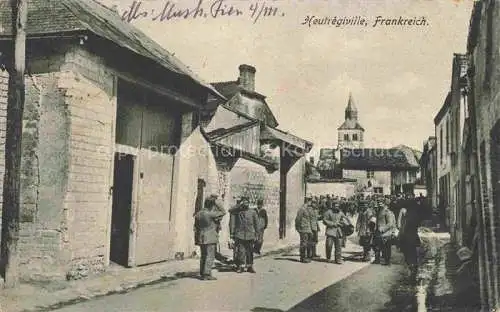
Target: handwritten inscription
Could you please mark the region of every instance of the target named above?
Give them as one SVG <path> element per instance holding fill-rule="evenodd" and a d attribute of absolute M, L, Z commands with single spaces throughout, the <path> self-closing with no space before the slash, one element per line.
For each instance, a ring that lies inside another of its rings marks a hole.
<path fill-rule="evenodd" d="M 214 0 L 210 1 L 202 0 L 197 0 L 197 3 L 193 3 L 191 6 L 181 5 L 172 1 L 166 1 L 158 8 L 147 8 L 142 1 L 133 1 L 131 5 L 122 14 L 122 19 L 128 22 L 132 22 L 136 20 L 147 19 L 152 21 L 163 22 L 184 19 L 216 18 L 241 17 L 248 17 L 254 24 L 263 18 L 284 17 L 285 13 L 272 3 L 275 1 L 246 1 L 242 4 L 241 2 L 231 2 L 227 0 Z"/>

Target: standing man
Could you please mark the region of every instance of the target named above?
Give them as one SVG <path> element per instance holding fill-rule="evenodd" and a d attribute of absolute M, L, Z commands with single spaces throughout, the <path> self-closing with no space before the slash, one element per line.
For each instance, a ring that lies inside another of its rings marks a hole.
<path fill-rule="evenodd" d="M 331 260 L 332 247 L 334 247 L 335 263 L 342 264 L 342 240 L 343 238 L 342 225 L 345 224 L 347 218 L 344 213 L 340 209 L 339 204 L 336 200 L 330 204 L 328 209 L 323 217 L 323 222 L 326 227 L 326 256 L 327 260 Z"/>
<path fill-rule="evenodd" d="M 404 255 L 405 261 L 413 277 L 417 272 L 418 256 L 417 249 L 420 245 L 420 239 L 418 235 L 418 228 L 422 220 L 421 215 L 422 211 L 419 211 L 416 203 L 409 203 L 407 207 L 402 209 L 398 219 L 399 239 L 400 248 Z"/>
<path fill-rule="evenodd" d="M 259 219 L 259 226 L 257 234 L 257 238 L 255 244 L 254 250 L 257 254 L 261 255 L 261 249 L 263 244 L 264 232 L 268 225 L 268 217 L 267 212 L 263 207 L 263 200 L 258 198 L 257 203 L 257 212 Z"/>
<path fill-rule="evenodd" d="M 390 265 L 391 256 L 392 248 L 392 233 L 396 226 L 396 222 L 395 217 L 393 212 L 389 210 L 388 205 L 382 197 L 377 203 L 377 217 L 376 222 L 375 241 L 375 263 L 380 263 L 380 254 L 381 252 L 384 259 L 384 265 Z"/>
<path fill-rule="evenodd" d="M 240 201 L 239 208 L 234 211 L 230 214 L 230 236 L 231 240 L 234 240 L 234 245 L 236 249 L 238 267 L 237 268 L 237 273 L 242 273 L 245 269 L 251 273 L 256 273 L 253 267 L 253 250 L 259 228 L 259 220 L 257 212 L 255 209 L 249 209 L 249 201 L 248 197 L 242 197 Z"/>
<path fill-rule="evenodd" d="M 203 208 L 195 214 L 195 227 L 197 236 L 195 239 L 196 243 L 200 246 L 201 251 L 200 266 L 200 278 L 203 280 L 216 280 L 216 278 L 212 276 L 211 271 L 214 263 L 216 252 L 216 247 L 218 243 L 218 233 L 217 228 L 222 218 L 226 213 L 223 208 L 216 204 L 216 202 L 213 195 L 205 200 Z"/>
<path fill-rule="evenodd" d="M 306 196 L 304 205 L 298 210 L 295 220 L 295 230 L 299 233 L 300 237 L 300 261 L 303 263 L 310 263 L 312 255 L 308 253 L 311 240 L 312 240 L 312 218 L 310 210 L 308 207 L 310 205 L 311 197 Z"/>
<path fill-rule="evenodd" d="M 311 239 L 308 251 L 307 252 L 311 259 L 312 258 L 320 258 L 320 257 L 317 253 L 317 244 L 319 240 L 318 234 L 319 232 L 319 228 L 318 221 L 320 220 L 320 216 L 318 203 L 316 199 L 313 199 L 308 207 L 309 212 L 311 217 L 311 228 L 312 232 Z"/>
<path fill-rule="evenodd" d="M 360 213 L 359 214 L 356 225 L 356 230 L 358 234 L 360 244 L 363 248 L 363 261 L 367 262 L 370 261 L 370 252 L 372 248 L 373 242 L 373 237 L 375 230 L 376 222 L 375 211 L 370 207 L 366 201 L 360 201 L 359 204 Z"/>

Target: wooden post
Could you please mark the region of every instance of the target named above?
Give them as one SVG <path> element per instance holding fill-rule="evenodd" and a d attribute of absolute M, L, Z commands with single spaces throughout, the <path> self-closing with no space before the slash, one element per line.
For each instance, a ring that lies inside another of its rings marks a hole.
<path fill-rule="evenodd" d="M 25 96 L 25 83 L 24 79 L 25 67 L 26 42 L 27 2 L 29 0 L 11 0 L 12 14 L 12 28 L 14 43 L 13 59 L 8 63 L 9 73 L 7 119 L 5 153 L 5 171 L 3 199 L 2 236 L 1 249 L 2 269 L 5 280 L 5 287 L 11 288 L 17 286 L 19 279 L 19 253 L 18 249 L 20 214 L 20 176 L 22 149 L 21 141 L 22 137 L 22 126 Z"/>

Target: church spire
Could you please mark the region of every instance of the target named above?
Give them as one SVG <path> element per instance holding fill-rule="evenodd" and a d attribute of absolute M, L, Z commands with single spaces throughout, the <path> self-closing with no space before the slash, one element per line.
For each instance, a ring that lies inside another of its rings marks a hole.
<path fill-rule="evenodd" d="M 348 119 L 357 121 L 358 119 L 358 112 L 356 106 L 355 106 L 353 97 L 351 92 L 349 92 L 349 97 L 347 106 L 345 110 L 345 120 L 349 120 Z"/>

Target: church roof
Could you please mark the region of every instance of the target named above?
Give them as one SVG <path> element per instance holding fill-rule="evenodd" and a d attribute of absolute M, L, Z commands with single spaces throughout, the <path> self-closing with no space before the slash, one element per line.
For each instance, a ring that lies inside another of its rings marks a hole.
<path fill-rule="evenodd" d="M 347 104 L 346 111 L 357 111 L 357 108 L 356 108 L 352 94 L 353 93 L 349 93 L 348 106 Z"/>
<path fill-rule="evenodd" d="M 364 129 L 360 124 L 358 121 L 351 119 L 346 119 L 343 123 L 338 129 L 339 130 L 360 130 L 364 131 Z"/>

